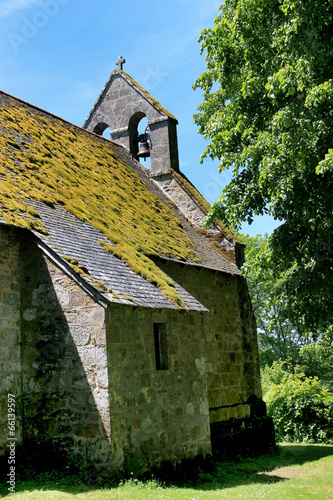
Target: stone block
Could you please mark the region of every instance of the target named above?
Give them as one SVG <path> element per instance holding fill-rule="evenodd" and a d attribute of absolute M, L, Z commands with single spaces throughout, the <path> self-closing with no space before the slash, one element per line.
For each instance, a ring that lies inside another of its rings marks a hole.
<path fill-rule="evenodd" d="M 2 297 L 2 301 L 5 306 L 13 306 L 18 308 L 19 306 L 19 294 L 16 293 L 4 292 Z"/>
<path fill-rule="evenodd" d="M 91 329 L 87 326 L 81 326 L 73 325 L 71 328 L 71 332 L 73 341 L 75 345 L 80 346 L 84 346 L 88 344 L 90 340 L 90 335 Z"/>
<path fill-rule="evenodd" d="M 81 290 L 75 289 L 69 291 L 69 302 L 71 307 L 74 307 L 81 306 L 85 298 L 83 293 Z"/>
<path fill-rule="evenodd" d="M 203 437 L 201 432 L 201 428 L 197 425 L 191 430 L 191 439 L 196 442 L 202 437 Z M 204 434 L 205 436 L 205 431 Z"/>
<path fill-rule="evenodd" d="M 54 286 L 55 293 L 56 293 L 59 304 L 63 307 L 69 307 L 70 305 L 70 293 L 68 289 L 64 286 L 60 284 L 55 283 Z"/>
<path fill-rule="evenodd" d="M 17 344 L 19 341 L 19 333 L 18 329 L 14 328 L 4 328 L 1 333 L 1 337 L 0 338 L 2 343 L 6 345 L 7 344 Z"/>
<path fill-rule="evenodd" d="M 107 389 L 109 384 L 108 383 L 108 371 L 107 367 L 104 367 L 97 370 L 97 379 L 98 387 L 100 388 Z"/>
<path fill-rule="evenodd" d="M 0 304 L 0 319 L 4 320 L 12 320 L 14 317 L 12 308 L 10 308 L 7 306 Z"/>
<path fill-rule="evenodd" d="M 104 309 L 99 306 L 88 308 L 83 308 L 81 309 L 77 308 L 76 311 L 78 316 L 77 320 L 77 324 L 79 324 L 82 326 L 94 326 L 99 325 L 104 323 L 105 316 Z"/>

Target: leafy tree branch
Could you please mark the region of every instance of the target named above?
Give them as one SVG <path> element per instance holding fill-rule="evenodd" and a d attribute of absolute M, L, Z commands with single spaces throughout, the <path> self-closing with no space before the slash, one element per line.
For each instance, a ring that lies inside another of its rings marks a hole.
<path fill-rule="evenodd" d="M 308 330 L 328 327 L 333 321 L 333 213 L 333 80 L 332 76 L 333 58 L 333 0 L 306 2 L 299 0 L 226 0 L 221 7 L 213 28 L 203 30 L 200 37 L 201 49 L 206 55 L 206 69 L 193 86 L 203 90 L 203 101 L 194 117 L 200 132 L 209 142 L 202 157 L 219 158 L 221 171 L 231 168 L 233 175 L 231 182 L 224 188 L 221 198 L 214 204 L 207 224 L 216 218 L 237 229 L 243 221 L 251 223 L 255 216 L 268 213 L 281 222 L 269 242 L 275 272 L 282 277 L 281 285 L 295 323 Z M 281 323 L 281 335 L 286 326 Z"/>

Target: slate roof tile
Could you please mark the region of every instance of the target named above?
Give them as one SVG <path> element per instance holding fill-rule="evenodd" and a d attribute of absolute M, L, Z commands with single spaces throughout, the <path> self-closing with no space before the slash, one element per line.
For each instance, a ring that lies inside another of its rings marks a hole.
<path fill-rule="evenodd" d="M 99 242 L 121 250 L 114 239 L 116 230 L 126 238 L 126 249 L 133 243 L 133 256 L 159 256 L 181 263 L 210 269 L 236 275 L 240 272 L 237 266 L 218 253 L 196 230 L 156 184 L 150 178 L 145 168 L 131 159 L 127 150 L 112 142 L 97 136 L 33 106 L 0 92 L 0 215 L 8 223 L 20 226 L 26 224 L 40 241 L 62 260 L 73 259 L 73 272 L 84 271 L 81 277 L 97 289 L 109 301 L 156 308 L 175 308 L 168 294 L 164 295 L 159 288 L 134 272 L 126 263 L 105 249 Z M 173 290 L 187 308 L 205 312 L 205 307 L 174 281 L 168 289 Z M 131 204 L 133 197 L 138 206 L 130 207 L 130 217 L 138 219 L 126 221 L 113 229 L 113 220 L 124 207 Z M 75 144 L 72 152 L 67 152 L 57 135 L 57 131 Z M 84 183 L 86 199 L 79 199 L 76 189 L 79 182 Z M 147 230 L 146 237 L 142 240 L 142 227 L 129 234 L 131 227 L 146 223 Z M 131 199 L 122 196 L 127 184 L 132 188 Z M 55 182 L 54 173 L 59 166 L 64 170 Z M 108 188 L 113 190 L 114 204 L 110 204 Z M 77 216 L 66 209 L 67 198 Z M 38 140 L 43 147 L 43 155 L 38 157 Z M 101 188 L 98 194 L 93 192 L 93 181 Z M 36 180 L 36 187 L 27 183 L 27 178 Z M 28 134 L 37 123 L 39 132 Z M 159 233 L 154 230 L 155 219 L 160 228 Z M 91 198 L 89 198 L 89 176 L 91 176 Z M 106 219 L 100 220 L 104 213 L 111 210 Z M 95 210 L 94 214 L 87 222 L 87 214 Z M 94 169 L 90 167 L 91 162 L 99 166 Z M 165 277 L 166 283 L 170 283 L 170 278 L 162 273 Z M 15 114 L 7 113 L 15 107 Z M 44 227 L 44 235 L 41 231 L 41 222 Z M 148 226 L 144 219 L 149 216 Z M 86 172 L 82 166 L 89 166 Z M 83 146 L 87 139 L 87 149 Z M 140 245 L 146 246 L 140 251 Z M 136 240 L 137 235 L 142 243 Z"/>

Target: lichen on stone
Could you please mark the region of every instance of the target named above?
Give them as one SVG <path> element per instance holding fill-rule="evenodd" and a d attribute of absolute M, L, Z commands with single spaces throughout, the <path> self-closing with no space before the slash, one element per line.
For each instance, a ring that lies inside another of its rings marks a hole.
<path fill-rule="evenodd" d="M 198 234 L 205 237 L 210 243 L 213 248 L 221 255 L 231 262 L 236 264 L 236 260 L 235 249 L 227 249 L 225 243 L 225 239 L 234 241 L 235 242 L 239 242 L 239 239 L 236 234 L 235 237 L 231 238 L 233 234 L 222 230 L 216 233 L 210 232 L 204 228 L 198 228 L 197 230 Z"/>

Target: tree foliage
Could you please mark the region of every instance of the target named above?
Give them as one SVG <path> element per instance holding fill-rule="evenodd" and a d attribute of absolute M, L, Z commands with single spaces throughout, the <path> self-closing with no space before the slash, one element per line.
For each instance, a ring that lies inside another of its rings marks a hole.
<path fill-rule="evenodd" d="M 267 404 L 268 413 L 273 419 L 277 438 L 281 441 L 323 443 L 329 444 L 333 442 L 333 397 L 316 377 L 312 378 L 306 377 L 297 367 L 293 370 L 284 363 L 275 361 L 272 366 L 264 369 L 262 374 L 264 398 Z"/>
<path fill-rule="evenodd" d="M 332 323 L 333 315 L 333 195 L 333 81 L 332 77 L 333 57 L 333 0 L 315 0 L 307 2 L 300 0 L 225 0 L 213 29 L 205 29 L 200 36 L 201 50 L 206 52 L 207 69 L 198 79 L 193 87 L 204 90 L 204 100 L 194 118 L 199 127 L 199 131 L 209 142 L 203 157 L 220 158 L 220 170 L 232 168 L 233 178 L 224 189 L 220 200 L 214 204 L 209 222 L 217 218 L 237 229 L 243 221 L 252 222 L 253 216 L 268 213 L 281 222 L 270 241 L 276 276 L 280 276 L 280 284 L 285 293 L 293 322 L 302 323 L 305 329 L 323 327 Z"/>
<path fill-rule="evenodd" d="M 324 385 L 333 393 L 333 329 L 329 329 L 318 341 L 309 343 L 300 347 L 298 362 L 301 368 L 306 374 L 308 376 L 312 377 L 317 376 Z"/>
<path fill-rule="evenodd" d="M 284 273 L 277 278 L 275 274 L 275 268 L 269 243 L 269 235 L 252 237 L 240 235 L 242 242 L 246 244 L 246 259 L 241 271 L 247 279 L 249 290 L 258 328 L 258 338 L 261 366 L 270 365 L 275 361 L 288 359 L 295 365 L 299 360 L 300 348 L 320 336 L 318 332 L 314 334 L 303 329 L 301 325 L 294 324 L 291 320 L 292 314 L 289 309 L 286 299 L 286 291 L 281 284 L 285 279 Z"/>
<path fill-rule="evenodd" d="M 285 282 L 284 275 L 276 277 L 274 261 L 272 257 L 272 251 L 269 245 L 269 235 L 252 237 L 239 234 L 241 241 L 246 244 L 246 259 L 241 271 L 247 280 L 252 303 L 257 322 L 260 363 L 261 367 L 270 366 L 276 361 L 288 361 L 290 367 L 299 365 L 307 377 L 317 376 L 327 387 L 333 389 L 333 328 L 322 330 L 318 329 L 314 331 L 305 330 L 302 324 L 292 322 L 294 315 L 286 298 L 286 289 L 280 284 Z"/>

